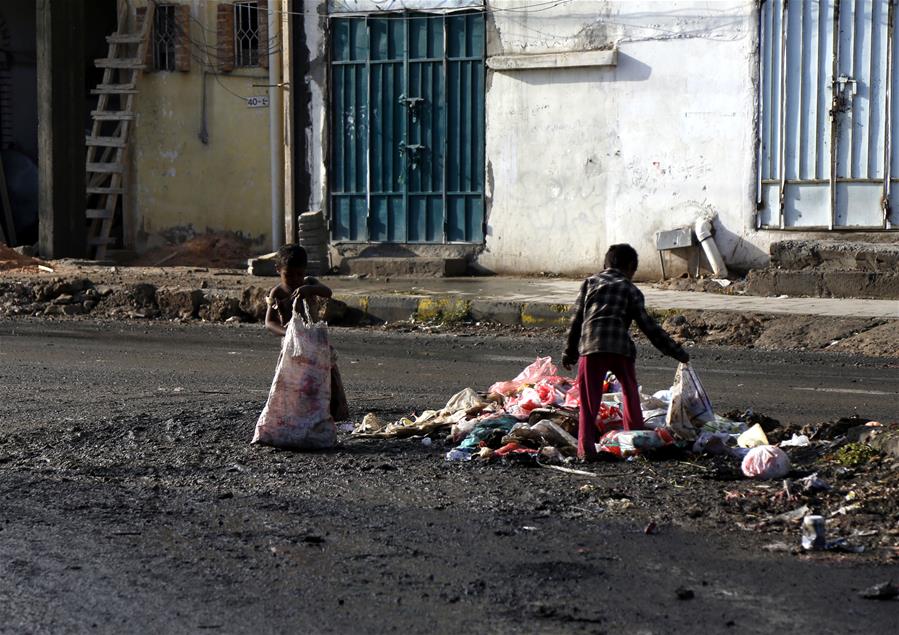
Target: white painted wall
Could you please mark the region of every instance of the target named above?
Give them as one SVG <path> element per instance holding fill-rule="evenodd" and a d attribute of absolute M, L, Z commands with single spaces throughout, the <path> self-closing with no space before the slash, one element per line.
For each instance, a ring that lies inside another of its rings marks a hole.
<path fill-rule="evenodd" d="M 580 274 L 598 268 L 608 245 L 628 241 L 640 251 L 644 276 L 659 270 L 653 233 L 690 223 L 701 213 L 718 212 L 718 241 L 728 262 L 747 265 L 763 262 L 767 254 L 753 246 L 755 115 L 756 40 L 754 3 L 733 1 L 707 2 L 602 2 L 581 0 L 536 13 L 505 11 L 521 5 L 511 0 L 491 1 L 489 55 L 558 52 L 614 47 L 620 50 L 616 67 L 488 72 L 487 115 L 488 239 L 478 263 L 502 273 L 545 271 Z"/>
<path fill-rule="evenodd" d="M 716 240 L 727 264 L 738 269 L 767 264 L 769 243 L 786 238 L 836 237 L 823 234 L 755 230 L 758 44 L 756 0 L 577 0 L 523 11 L 524 0 L 487 0 L 488 56 L 618 49 L 617 67 L 488 71 L 486 102 L 487 239 L 476 263 L 498 273 L 585 273 L 597 270 L 608 246 L 621 241 L 633 244 L 641 254 L 641 278 L 654 278 L 660 274 L 654 232 L 692 224 L 699 215 L 716 214 Z M 325 0 L 307 4 L 306 28 L 312 64 L 313 125 L 309 161 L 314 176 L 312 209 L 327 208 L 327 114 Z"/>

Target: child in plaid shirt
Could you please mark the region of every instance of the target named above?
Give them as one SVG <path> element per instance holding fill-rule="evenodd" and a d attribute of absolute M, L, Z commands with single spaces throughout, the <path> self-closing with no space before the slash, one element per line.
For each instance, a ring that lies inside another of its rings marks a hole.
<path fill-rule="evenodd" d="M 624 430 L 643 429 L 643 417 L 635 369 L 636 348 L 629 334 L 630 325 L 634 320 L 656 348 L 666 355 L 686 364 L 690 357 L 646 312 L 643 294 L 631 281 L 638 267 L 637 252 L 629 244 L 617 244 L 610 247 L 605 256 L 604 271 L 587 278 L 582 285 L 576 303 L 568 335 L 567 346 L 562 358 L 563 367 L 570 370 L 573 364 L 579 365 L 577 379 L 581 398 L 578 441 L 578 456 L 587 461 L 596 458 L 596 421 L 603 395 L 603 385 L 607 372 L 612 372 L 621 384 L 624 401 L 623 406 Z"/>

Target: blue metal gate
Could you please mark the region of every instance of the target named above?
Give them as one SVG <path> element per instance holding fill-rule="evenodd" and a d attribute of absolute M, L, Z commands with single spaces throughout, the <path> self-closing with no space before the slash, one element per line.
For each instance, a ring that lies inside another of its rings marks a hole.
<path fill-rule="evenodd" d="M 485 32 L 482 12 L 442 15 L 409 13 L 331 19 L 331 109 L 330 192 L 332 237 L 334 241 L 419 243 L 482 242 L 484 234 L 484 78 Z"/>
<path fill-rule="evenodd" d="M 895 66 L 898 43 L 894 35 L 895 0 L 766 0 L 762 6 L 760 32 L 761 82 L 760 89 L 759 226 L 768 228 L 835 229 L 899 229 L 899 187 L 899 158 L 894 141 L 899 130 L 899 109 L 894 98 L 899 81 Z"/>

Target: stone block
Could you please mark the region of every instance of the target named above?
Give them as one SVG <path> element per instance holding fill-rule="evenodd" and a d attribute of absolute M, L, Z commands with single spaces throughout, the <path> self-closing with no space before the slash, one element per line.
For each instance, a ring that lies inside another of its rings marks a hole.
<path fill-rule="evenodd" d="M 239 306 L 242 311 L 252 319 L 256 321 L 264 321 L 267 310 L 267 304 L 266 299 L 270 289 L 257 286 L 245 287 L 242 292 Z"/>
<path fill-rule="evenodd" d="M 522 306 L 521 313 L 521 324 L 526 327 L 564 327 L 569 325 L 573 308 L 573 305 L 563 304 L 539 303 L 527 303 Z"/>
<path fill-rule="evenodd" d="M 899 274 L 895 273 L 873 273 L 868 288 L 868 297 L 880 299 L 899 299 Z"/>
<path fill-rule="evenodd" d="M 340 269 L 343 274 L 376 277 L 413 278 L 444 277 L 464 276 L 467 271 L 467 261 L 463 258 L 394 257 L 352 257 L 343 259 L 340 265 Z"/>
<path fill-rule="evenodd" d="M 748 274 L 746 280 L 746 288 L 747 294 L 755 296 L 772 296 L 776 295 L 777 281 L 777 270 L 771 269 L 764 269 L 760 270 L 751 270 Z"/>
<path fill-rule="evenodd" d="M 383 322 L 390 322 L 405 321 L 411 318 L 417 313 L 420 300 L 423 299 L 419 296 L 395 296 L 378 295 L 374 296 L 368 296 L 366 304 L 366 311 L 373 319 Z"/>
<path fill-rule="evenodd" d="M 203 292 L 199 289 L 190 289 L 163 287 L 156 290 L 156 302 L 159 308 L 161 317 L 168 319 L 173 319 L 177 318 L 188 319 L 197 317 L 199 308 L 203 300 Z"/>
<path fill-rule="evenodd" d="M 415 318 L 421 321 L 430 321 L 459 322 L 469 317 L 470 306 L 470 302 L 457 297 L 422 298 L 419 302 Z"/>
<path fill-rule="evenodd" d="M 779 270 L 776 276 L 776 295 L 819 297 L 823 296 L 823 291 L 822 274 L 814 271 L 791 271 Z"/>
<path fill-rule="evenodd" d="M 823 273 L 823 281 L 825 292 L 832 297 L 843 298 L 856 298 L 868 296 L 868 289 L 872 280 L 873 274 L 861 271 L 836 271 Z"/>
<path fill-rule="evenodd" d="M 243 313 L 240 306 L 240 298 L 223 293 L 205 293 L 203 301 L 198 311 L 198 318 L 208 321 L 222 322 L 234 316 L 240 317 Z"/>
<path fill-rule="evenodd" d="M 276 252 L 259 257 L 248 259 L 247 263 L 248 267 L 247 272 L 251 275 L 267 277 L 278 277 L 275 260 Z"/>
<path fill-rule="evenodd" d="M 521 324 L 521 320 L 522 308 L 520 303 L 516 302 L 508 302 L 484 300 L 472 300 L 470 307 L 470 314 L 472 319 L 477 322 L 489 322 L 516 326 Z"/>

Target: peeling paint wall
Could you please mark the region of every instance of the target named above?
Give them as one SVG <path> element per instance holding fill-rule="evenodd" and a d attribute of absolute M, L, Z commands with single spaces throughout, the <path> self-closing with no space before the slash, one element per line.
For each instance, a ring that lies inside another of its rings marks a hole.
<path fill-rule="evenodd" d="M 134 133 L 134 146 L 129 204 L 136 234 L 131 237 L 139 248 L 150 247 L 164 239 L 207 230 L 237 232 L 247 237 L 267 242 L 271 233 L 269 127 L 269 108 L 249 108 L 244 97 L 267 95 L 268 71 L 262 68 L 238 68 L 228 74 L 216 71 L 216 13 L 219 2 L 195 0 L 181 3 L 191 5 L 191 72 L 147 72 L 141 77 L 136 103 L 138 118 Z M 204 86 L 206 144 L 201 139 L 204 123 Z"/>
<path fill-rule="evenodd" d="M 617 65 L 486 72 L 486 169 L 487 237 L 475 261 L 479 267 L 493 272 L 583 274 L 597 269 L 608 246 L 622 241 L 632 243 L 641 255 L 641 277 L 650 278 L 660 275 L 654 232 L 690 225 L 700 216 L 716 215 L 716 241 L 728 265 L 738 270 L 767 264 L 769 243 L 786 238 L 822 237 L 822 233 L 762 231 L 755 230 L 758 54 L 758 12 L 755 0 L 578 0 L 526 10 L 518 0 L 487 0 L 488 63 L 491 56 L 617 50 Z M 327 38 L 324 0 L 305 3 L 312 73 L 309 82 L 314 94 L 309 160 L 315 192 L 311 210 L 327 206 Z M 669 273 L 685 271 L 687 261 L 674 255 Z M 856 240 L 873 237 L 861 232 L 850 235 Z"/>
<path fill-rule="evenodd" d="M 580 274 L 597 268 L 608 245 L 628 241 L 640 251 L 643 275 L 652 275 L 659 269 L 653 233 L 692 222 L 700 213 L 717 212 L 720 220 L 718 238 L 728 262 L 757 263 L 766 255 L 746 240 L 753 222 L 755 130 L 754 72 L 756 38 L 753 3 L 747 2 L 574 2 L 538 13 L 502 12 L 517 5 L 510 1 L 491 2 L 489 56 L 618 48 L 617 66 L 488 72 L 487 115 L 487 151 L 490 197 L 487 244 L 479 264 L 499 272 L 551 271 Z"/>

